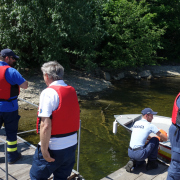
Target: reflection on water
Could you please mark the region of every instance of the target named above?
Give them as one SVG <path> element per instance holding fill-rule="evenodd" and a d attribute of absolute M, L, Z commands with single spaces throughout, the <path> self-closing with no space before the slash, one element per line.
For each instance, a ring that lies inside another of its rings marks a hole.
<path fill-rule="evenodd" d="M 129 145 L 130 135 L 123 127 L 118 126 L 118 132 L 115 136 L 112 132 L 112 127 L 114 119 L 113 115 L 118 114 L 139 114 L 144 107 L 149 107 L 158 112 L 158 115 L 170 117 L 172 112 L 173 102 L 180 89 L 180 78 L 164 78 L 149 81 L 145 80 L 138 81 L 130 80 L 123 80 L 116 84 L 113 91 L 103 95 L 103 97 L 99 100 L 88 100 L 84 101 L 80 104 L 81 108 L 81 120 L 82 124 L 81 139 L 80 165 L 79 170 L 83 177 L 88 180 L 98 180 L 117 170 L 126 164 L 129 159 L 127 153 L 127 149 Z M 20 111 L 21 117 L 19 130 L 35 129 L 36 116 L 36 110 L 31 111 Z M 36 146 L 40 138 L 35 133 L 31 133 L 22 137 Z M 76 164 L 74 168 L 76 170 Z"/>

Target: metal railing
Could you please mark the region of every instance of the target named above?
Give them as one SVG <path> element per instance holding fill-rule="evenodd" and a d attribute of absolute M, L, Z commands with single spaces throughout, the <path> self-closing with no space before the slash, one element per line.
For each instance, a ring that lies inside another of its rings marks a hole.
<path fill-rule="evenodd" d="M 0 142 L 0 144 L 4 144 L 5 155 L 5 159 L 6 173 L 6 180 L 8 180 L 8 166 L 7 153 L 7 142 L 1 138 L 0 139 L 2 142 Z"/>
<path fill-rule="evenodd" d="M 74 173 L 79 174 L 79 167 L 80 151 L 80 144 L 81 128 L 81 121 L 80 119 L 80 124 L 78 136 L 78 147 L 77 162 L 77 171 L 73 170 Z M 0 144 L 4 144 L 5 153 L 5 157 L 6 171 L 6 180 L 8 180 L 8 166 L 7 151 L 7 142 L 4 140 L 0 138 L 0 140 L 3 142 L 0 142 Z M 34 106 L 38 108 L 38 106 L 30 102 L 18 97 L 18 99 Z M 25 131 L 17 133 L 17 135 L 26 133 L 34 131 L 36 131 L 36 129 L 32 129 L 32 130 Z M 37 147 L 33 146 L 31 146 L 35 148 Z"/>
<path fill-rule="evenodd" d="M 80 124 L 78 136 L 78 147 L 77 162 L 77 172 L 79 172 L 79 168 L 80 154 L 80 144 L 81 130 L 81 121 L 80 119 Z M 18 99 L 32 105 L 38 108 L 38 106 L 28 101 L 18 97 Z M 19 134 L 28 133 L 29 132 L 36 131 L 36 129 L 31 129 L 33 130 L 25 131 L 17 133 L 19 136 Z"/>

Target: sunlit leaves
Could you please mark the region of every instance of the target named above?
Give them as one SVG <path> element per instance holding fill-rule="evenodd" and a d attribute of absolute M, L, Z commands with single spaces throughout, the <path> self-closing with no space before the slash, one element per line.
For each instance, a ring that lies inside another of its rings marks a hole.
<path fill-rule="evenodd" d="M 156 51 L 160 45 L 159 41 L 161 36 L 164 34 L 164 30 L 158 27 L 152 20 L 158 15 L 155 13 L 151 13 L 148 4 L 143 1 L 137 3 L 137 1 L 117 0 L 111 0 L 104 8 L 104 21 L 105 21 L 108 33 L 107 41 L 102 52 L 102 55 L 105 60 L 102 63 L 103 66 L 107 65 L 106 66 L 118 68 L 128 66 L 141 66 L 145 64 L 155 64 Z"/>

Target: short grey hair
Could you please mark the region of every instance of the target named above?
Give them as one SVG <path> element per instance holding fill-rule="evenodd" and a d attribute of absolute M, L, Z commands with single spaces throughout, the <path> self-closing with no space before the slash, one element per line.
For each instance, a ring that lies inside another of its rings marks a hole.
<path fill-rule="evenodd" d="M 43 75 L 47 74 L 49 78 L 53 79 L 54 81 L 57 80 L 62 80 L 63 78 L 64 73 L 64 69 L 63 66 L 62 66 L 56 61 L 50 61 L 48 62 L 43 64 L 41 68 L 41 70 L 43 73 Z"/>

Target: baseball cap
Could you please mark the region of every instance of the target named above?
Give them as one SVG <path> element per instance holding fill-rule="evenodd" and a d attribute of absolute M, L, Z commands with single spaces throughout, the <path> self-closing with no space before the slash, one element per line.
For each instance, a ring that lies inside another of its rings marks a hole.
<path fill-rule="evenodd" d="M 144 115 L 147 114 L 151 114 L 155 115 L 159 112 L 155 112 L 150 108 L 146 108 L 144 109 L 140 112 Z"/>
<path fill-rule="evenodd" d="M 19 55 L 18 57 L 11 49 L 4 49 L 2 50 L 1 51 L 0 57 L 1 56 L 3 57 L 8 56 L 12 56 L 16 59 L 19 59 Z"/>

